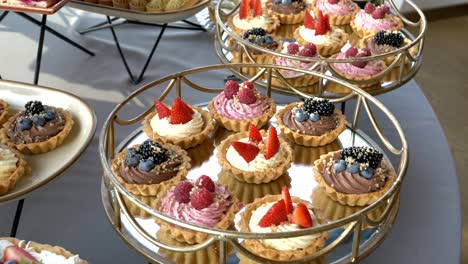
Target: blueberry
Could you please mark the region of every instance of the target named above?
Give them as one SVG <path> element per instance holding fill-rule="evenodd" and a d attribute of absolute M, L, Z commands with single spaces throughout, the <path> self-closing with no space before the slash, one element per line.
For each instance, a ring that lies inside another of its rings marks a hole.
<path fill-rule="evenodd" d="M 358 163 L 349 163 L 347 166 L 347 171 L 353 174 L 358 173 L 359 171 L 360 166 L 359 165 Z"/>
<path fill-rule="evenodd" d="M 291 111 L 291 112 L 295 114 L 300 108 L 296 107 L 293 107 Z"/>
<path fill-rule="evenodd" d="M 134 148 L 129 148 L 128 150 L 127 148 L 127 154 L 125 155 L 129 156 L 132 156 L 137 154 L 137 150 Z"/>
<path fill-rule="evenodd" d="M 44 126 L 46 123 L 46 121 L 44 117 L 38 115 L 34 115 L 32 119 L 33 123 L 36 125 L 40 126 Z"/>
<path fill-rule="evenodd" d="M 273 39 L 272 36 L 268 35 L 264 37 L 265 41 L 265 43 L 269 44 L 273 43 Z"/>
<path fill-rule="evenodd" d="M 3 263 L 5 264 L 18 264 L 18 262 L 13 260 L 9 260 L 5 262 Z"/>
<path fill-rule="evenodd" d="M 282 0 L 282 4 L 288 6 L 293 2 L 290 0 Z"/>
<path fill-rule="evenodd" d="M 26 118 L 28 117 L 23 117 L 16 125 L 17 130 L 21 131 L 30 130 L 32 128 L 33 124 L 31 120 L 32 119 Z"/>
<path fill-rule="evenodd" d="M 374 171 L 372 168 L 367 168 L 365 169 L 360 171 L 359 175 L 364 178 L 369 179 L 371 179 L 373 177 Z"/>
<path fill-rule="evenodd" d="M 334 165 L 334 169 L 336 173 L 342 172 L 342 171 L 346 170 L 346 162 L 344 160 L 341 160 L 337 161 Z"/>
<path fill-rule="evenodd" d="M 126 161 L 127 166 L 134 167 L 138 165 L 141 159 L 141 156 L 137 154 L 132 155 L 128 155 L 128 153 L 127 152 Z"/>
<path fill-rule="evenodd" d="M 261 36 L 257 36 L 255 39 L 255 43 L 260 44 L 265 43 L 265 39 Z"/>
<path fill-rule="evenodd" d="M 56 116 L 56 114 L 54 110 L 48 110 L 46 111 L 45 112 L 44 117 L 46 121 L 48 121 L 53 120 Z"/>
<path fill-rule="evenodd" d="M 274 3 L 276 4 L 280 4 L 283 2 L 280 0 L 274 0 Z"/>
<path fill-rule="evenodd" d="M 295 114 L 294 116 L 296 120 L 297 121 L 299 122 L 303 122 L 307 120 L 308 118 L 308 114 L 303 111 L 304 110 L 299 109 Z"/>
<path fill-rule="evenodd" d="M 318 122 L 320 120 L 320 116 L 317 114 L 316 113 L 312 113 L 309 117 L 311 121 L 316 122 Z"/>
<path fill-rule="evenodd" d="M 152 170 L 155 166 L 154 162 L 152 162 L 154 161 L 149 159 L 147 160 L 141 161 L 138 165 L 138 169 L 140 169 L 140 170 L 148 172 Z"/>

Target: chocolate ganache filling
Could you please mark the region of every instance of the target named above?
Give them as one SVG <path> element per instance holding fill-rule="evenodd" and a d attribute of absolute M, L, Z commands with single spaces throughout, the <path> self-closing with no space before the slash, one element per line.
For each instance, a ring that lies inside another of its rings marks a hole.
<path fill-rule="evenodd" d="M 269 7 L 272 10 L 278 13 L 289 15 L 290 14 L 297 14 L 305 10 L 306 6 L 304 2 L 299 0 L 300 1 L 295 0 L 297 1 L 292 1 L 290 4 L 287 0 L 288 4 L 286 5 L 281 2 L 282 1 L 272 3 Z"/>
<path fill-rule="evenodd" d="M 63 130 L 65 123 L 65 118 L 57 108 L 49 106 L 42 105 L 42 103 L 38 101 L 30 101 L 25 106 L 26 110 L 17 114 L 14 120 L 8 128 L 7 134 L 11 142 L 15 144 L 26 144 L 42 142 L 46 141 Z"/>
<path fill-rule="evenodd" d="M 171 179 L 176 176 L 183 161 L 182 153 L 179 153 L 176 149 L 167 148 L 150 140 L 146 140 L 143 144 L 127 150 L 125 156 L 121 156 L 122 159 L 119 171 L 122 178 L 129 184 L 157 184 Z"/>
<path fill-rule="evenodd" d="M 381 166 L 382 155 L 373 149 L 364 147 L 352 147 L 343 150 L 334 154 L 332 158 L 328 160 L 324 169 L 322 176 L 326 183 L 332 187 L 338 192 L 348 194 L 362 194 L 377 191 L 385 185 L 387 179 L 386 172 L 387 169 Z M 352 152 L 357 154 L 355 155 L 347 155 Z"/>

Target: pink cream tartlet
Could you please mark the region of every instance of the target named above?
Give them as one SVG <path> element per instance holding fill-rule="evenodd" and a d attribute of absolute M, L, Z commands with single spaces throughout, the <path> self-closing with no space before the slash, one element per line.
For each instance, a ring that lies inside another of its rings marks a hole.
<path fill-rule="evenodd" d="M 355 15 L 359 10 L 359 6 L 351 0 L 317 0 L 313 8 L 316 15 L 320 11 L 329 16 L 329 23 L 332 25 L 348 25 Z"/>
<path fill-rule="evenodd" d="M 354 32 L 361 37 L 369 35 L 374 34 L 381 30 L 397 31 L 403 28 L 403 23 L 400 18 L 390 13 L 390 9 L 388 6 L 382 5 L 378 7 L 373 6 L 371 3 L 368 3 L 365 9 L 358 12 L 353 19 L 350 24 Z"/>

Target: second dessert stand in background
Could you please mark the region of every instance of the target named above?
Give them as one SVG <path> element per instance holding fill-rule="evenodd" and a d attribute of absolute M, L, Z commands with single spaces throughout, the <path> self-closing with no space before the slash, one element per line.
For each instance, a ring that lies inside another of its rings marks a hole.
<path fill-rule="evenodd" d="M 141 130 L 140 121 L 152 111 L 152 107 L 143 113 L 127 120 L 121 119 L 120 114 L 132 100 L 137 100 L 148 91 L 160 91 L 160 101 L 164 100 L 171 93 L 181 97 L 190 89 L 200 93 L 218 93 L 220 89 L 207 87 L 197 76 L 203 76 L 202 80 L 206 80 L 237 67 L 258 67 L 251 64 L 234 64 L 232 65 L 215 65 L 189 70 L 171 75 L 151 83 L 135 91 L 112 111 L 105 123 L 100 135 L 99 150 L 104 171 L 102 190 L 102 197 L 105 210 L 115 230 L 129 245 L 148 259 L 155 262 L 168 263 L 178 262 L 184 259 L 192 263 L 238 263 L 235 253 L 231 254 L 232 249 L 253 261 L 277 263 L 289 263 L 275 260 L 266 260 L 247 250 L 240 244 L 243 239 L 264 239 L 293 237 L 327 231 L 331 236 L 326 247 L 314 254 L 301 259 L 299 263 L 323 262 L 326 255 L 326 262 L 337 263 L 353 263 L 362 259 L 373 251 L 385 237 L 393 224 L 399 208 L 399 191 L 405 175 L 408 161 L 408 152 L 406 138 L 399 123 L 389 110 L 373 97 L 361 90 L 341 80 L 315 72 L 271 65 L 259 65 L 262 69 L 252 81 L 266 78 L 266 92 L 270 96 L 272 92 L 271 81 L 269 77 L 274 70 L 290 70 L 313 75 L 347 87 L 357 99 L 357 103 L 352 121 L 337 141 L 321 148 L 314 148 L 295 146 L 295 159 L 289 175 L 269 184 L 252 185 L 235 181 L 221 173 L 215 176 L 220 170 L 213 152 L 220 139 L 230 133 L 221 128 L 207 143 L 188 151 L 194 162 L 187 178 L 193 178 L 206 173 L 231 188 L 232 192 L 245 203 L 251 203 L 253 199 L 277 192 L 282 185 L 291 185 L 291 194 L 308 200 L 318 207 L 323 206 L 324 214 L 331 210 L 326 224 L 305 230 L 270 234 L 250 233 L 201 227 L 165 216 L 151 206 L 152 202 L 151 197 L 139 197 L 132 194 L 117 180 L 110 168 L 110 162 L 114 155 L 126 147 L 142 142 L 147 138 Z M 376 202 L 368 206 L 360 207 L 341 206 L 328 199 L 315 188 L 311 164 L 322 154 L 348 146 L 371 146 L 380 150 L 392 161 L 398 177 L 390 189 Z M 202 244 L 188 245 L 175 243 L 156 236 L 158 228 L 153 218 L 162 220 L 181 227 L 209 234 L 210 238 Z M 379 144 L 360 130 L 360 112 L 363 108 L 381 144 Z M 391 144 L 380 129 L 381 122 L 375 118 L 384 115 L 398 140 L 398 148 Z M 121 138 L 116 129 L 117 125 L 135 127 L 134 132 L 118 143 L 115 138 Z M 331 100 L 338 104 L 344 98 Z M 381 114 L 376 115 L 375 108 Z M 276 125 L 273 119 L 270 125 Z M 336 212 L 342 212 L 336 218 Z M 302 93 L 295 94 L 303 97 Z"/>

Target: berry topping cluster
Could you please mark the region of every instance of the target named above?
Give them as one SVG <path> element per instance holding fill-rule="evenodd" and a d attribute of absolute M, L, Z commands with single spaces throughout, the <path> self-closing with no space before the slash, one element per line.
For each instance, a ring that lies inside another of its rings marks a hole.
<path fill-rule="evenodd" d="M 390 32 L 386 33 L 385 31 L 378 31 L 380 32 L 376 33 L 373 39 L 376 44 L 381 45 L 388 45 L 397 48 L 401 47 L 403 45 L 404 39 L 403 35 L 399 32 Z"/>
<path fill-rule="evenodd" d="M 178 183 L 174 190 L 174 195 L 176 200 L 180 203 L 190 203 L 192 207 L 197 210 L 201 210 L 211 205 L 215 201 L 214 193 L 216 189 L 215 183 L 211 179 L 208 175 L 202 175 L 193 183 L 187 180 Z"/>
<path fill-rule="evenodd" d="M 25 104 L 25 110 L 21 118 L 16 124 L 16 129 L 19 131 L 24 131 L 32 129 L 33 125 L 43 127 L 48 122 L 56 118 L 57 114 L 55 110 L 51 109 L 44 105 L 39 101 L 30 101 Z"/>
<path fill-rule="evenodd" d="M 385 18 L 385 15 L 391 12 L 389 7 L 385 5 L 381 5 L 378 7 L 376 7 L 373 3 L 369 2 L 365 5 L 364 12 L 372 16 L 372 18 L 377 19 L 381 19 Z"/>
<path fill-rule="evenodd" d="M 255 159 L 259 152 L 263 151 L 262 152 L 267 160 L 273 157 L 279 151 L 280 143 L 277 133 L 276 129 L 273 127 L 269 127 L 266 139 L 264 141 L 259 130 L 252 124 L 250 124 L 249 129 L 249 142 L 245 142 L 237 141 L 231 143 L 232 146 L 244 160 L 248 163 Z"/>
<path fill-rule="evenodd" d="M 169 124 L 183 124 L 187 123 L 192 120 L 192 116 L 194 111 L 189 105 L 184 102 L 178 97 L 176 97 L 173 102 L 171 110 L 159 100 L 154 101 L 155 106 L 159 119 L 163 119 L 164 118 L 169 117 Z"/>
<path fill-rule="evenodd" d="M 314 123 L 319 121 L 321 116 L 331 116 L 335 110 L 335 106 L 327 99 L 313 97 L 306 99 L 301 107 L 294 107 L 291 111 L 295 118 L 299 122 L 305 122 L 310 119 Z"/>
<path fill-rule="evenodd" d="M 288 44 L 287 45 L 287 53 L 291 55 L 297 55 L 305 57 L 315 57 L 317 54 L 317 49 L 314 43 L 308 43 L 301 48 L 300 48 L 298 44 L 294 43 L 290 43 Z"/>
<path fill-rule="evenodd" d="M 249 105 L 255 103 L 257 100 L 256 90 L 255 89 L 252 82 L 244 82 L 239 85 L 238 83 L 232 80 L 228 80 L 225 85 L 224 96 L 225 94 L 226 98 L 231 99 L 237 98 L 238 99 L 240 103 Z"/>
<path fill-rule="evenodd" d="M 251 43 L 258 44 L 256 45 L 267 44 L 272 44 L 274 41 L 272 36 L 266 33 L 264 29 L 262 28 L 253 28 L 244 32 L 243 37 L 243 39 L 247 40 Z"/>
<path fill-rule="evenodd" d="M 318 11 L 317 19 L 314 21 L 309 11 L 305 11 L 304 23 L 304 27 L 308 29 L 315 30 L 315 35 L 324 35 L 330 31 L 331 31 L 331 28 L 328 15 L 323 15 L 322 11 Z"/>
<path fill-rule="evenodd" d="M 347 58 L 360 58 L 372 56 L 371 51 L 369 48 L 366 48 L 358 49 L 354 47 L 350 47 L 350 48 L 346 50 L 345 54 Z M 367 64 L 367 62 L 365 61 L 357 61 L 355 62 L 351 62 L 351 66 L 352 65 L 359 68 L 364 68 Z"/>
<path fill-rule="evenodd" d="M 263 14 L 263 12 L 261 4 L 261 0 L 241 0 L 240 6 L 239 17 L 241 19 L 245 19 L 252 16 L 255 17 L 264 15 Z"/>
<path fill-rule="evenodd" d="M 295 224 L 301 228 L 309 228 L 313 226 L 313 221 L 308 209 L 306 205 L 302 203 L 297 203 L 295 207 L 294 207 L 289 191 L 287 187 L 282 187 L 282 199 L 273 204 L 273 205 L 259 221 L 258 225 L 265 228 L 274 225 L 279 225 L 285 222 Z"/>
<path fill-rule="evenodd" d="M 155 166 L 167 161 L 168 157 L 168 150 L 158 143 L 148 139 L 141 144 L 137 147 L 128 149 L 126 155 L 126 165 L 129 167 L 137 167 L 139 170 L 147 172 L 151 171 Z"/>
<path fill-rule="evenodd" d="M 338 173 L 342 171 L 346 170 L 351 173 L 359 173 L 359 175 L 367 179 L 371 179 L 374 174 L 374 170 L 378 168 L 383 158 L 383 154 L 376 150 L 372 148 L 368 147 L 350 147 L 342 150 L 340 155 L 340 159 L 334 165 L 334 170 Z"/>

